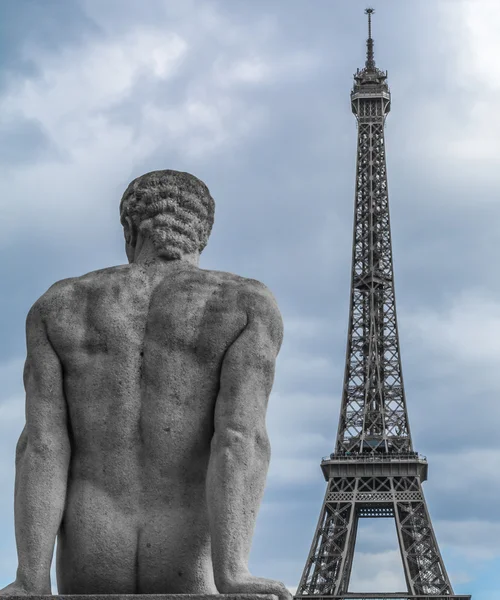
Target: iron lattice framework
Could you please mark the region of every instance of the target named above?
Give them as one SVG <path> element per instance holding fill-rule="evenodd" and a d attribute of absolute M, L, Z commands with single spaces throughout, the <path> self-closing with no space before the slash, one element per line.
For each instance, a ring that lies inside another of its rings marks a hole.
<path fill-rule="evenodd" d="M 403 383 L 396 312 L 384 136 L 384 124 L 392 103 L 386 73 L 376 68 L 371 33 L 371 16 L 374 9 L 367 9 L 369 27 L 365 68 L 356 72 L 351 97 L 352 110 L 358 122 L 358 137 L 350 312 L 345 371 L 339 425 L 334 453 L 322 461 L 322 469 L 328 484 L 322 510 L 307 562 L 296 595 L 296 599 L 389 598 L 432 600 L 471 597 L 454 595 L 436 540 L 422 490 L 422 483 L 427 477 L 427 460 L 413 451 Z M 359 517 L 390 517 L 395 521 L 407 589 L 400 593 L 348 593 Z"/>

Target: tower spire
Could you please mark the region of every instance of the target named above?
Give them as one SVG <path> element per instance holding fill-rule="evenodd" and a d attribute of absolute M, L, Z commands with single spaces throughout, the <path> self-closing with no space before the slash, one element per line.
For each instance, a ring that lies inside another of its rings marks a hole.
<path fill-rule="evenodd" d="M 365 65 L 367 70 L 374 70 L 375 68 L 374 52 L 373 47 L 373 40 L 371 34 L 371 16 L 376 11 L 372 8 L 366 8 L 364 13 L 368 15 L 368 28 L 367 49 L 367 55 Z"/>

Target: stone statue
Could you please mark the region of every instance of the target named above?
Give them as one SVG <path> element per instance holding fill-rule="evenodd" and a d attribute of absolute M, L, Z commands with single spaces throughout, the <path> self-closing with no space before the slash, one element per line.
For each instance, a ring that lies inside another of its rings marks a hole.
<path fill-rule="evenodd" d="M 15 521 L 19 566 L 16 581 L 2 590 L 0 595 L 51 595 L 50 567 L 57 536 L 57 578 L 59 594 L 270 593 L 286 600 L 291 596 L 282 583 L 252 576 L 248 570 L 248 559 L 256 517 L 264 488 L 270 453 L 264 418 L 283 330 L 281 316 L 273 296 L 263 284 L 228 273 L 199 269 L 198 262 L 213 225 L 214 202 L 205 184 L 188 173 L 167 170 L 148 173 L 134 180 L 124 193 L 120 207 L 129 264 L 105 269 L 56 283 L 34 304 L 27 317 L 26 422 L 16 450 Z"/>

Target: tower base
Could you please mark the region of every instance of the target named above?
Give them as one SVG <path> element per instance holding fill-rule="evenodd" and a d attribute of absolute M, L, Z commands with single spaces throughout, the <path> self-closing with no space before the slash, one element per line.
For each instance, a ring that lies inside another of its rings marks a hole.
<path fill-rule="evenodd" d="M 421 476 L 426 474 L 426 461 L 415 456 L 384 457 L 380 460 L 366 460 L 362 457 L 323 460 L 322 466 L 328 481 L 327 491 L 310 553 L 296 595 L 296 600 L 327 600 L 395 599 L 400 600 L 446 600 L 471 597 L 455 595 L 445 569 L 428 512 L 421 484 Z M 408 592 L 386 593 L 348 593 L 359 518 L 393 518 L 395 523 Z"/>
<path fill-rule="evenodd" d="M 327 595 L 322 596 L 318 595 L 310 596 L 300 596 L 300 600 L 369 600 L 367 599 L 374 600 L 471 600 L 471 595 L 414 595 L 402 592 L 390 593 L 382 593 L 349 593 L 342 595 L 337 595 L 333 596 Z"/>

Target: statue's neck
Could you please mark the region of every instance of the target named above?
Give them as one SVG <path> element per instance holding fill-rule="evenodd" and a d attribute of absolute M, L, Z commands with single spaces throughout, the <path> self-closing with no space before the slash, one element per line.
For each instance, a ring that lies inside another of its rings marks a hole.
<path fill-rule="evenodd" d="M 158 252 L 151 241 L 148 237 L 143 238 L 140 234 L 135 248 L 132 261 L 134 264 L 138 264 L 146 266 L 151 264 L 160 264 L 185 265 L 198 266 L 199 264 L 199 253 L 187 254 L 183 255 L 181 258 L 172 260 L 158 256 Z"/>

